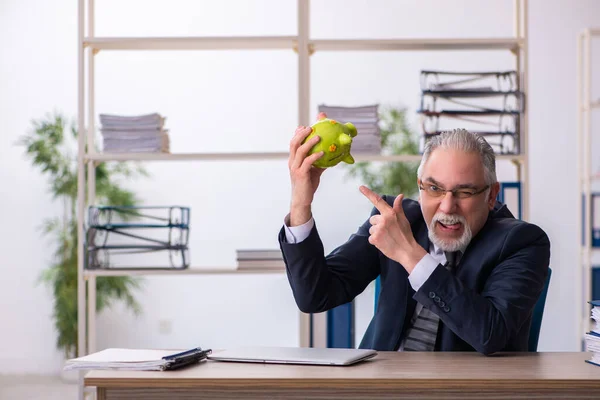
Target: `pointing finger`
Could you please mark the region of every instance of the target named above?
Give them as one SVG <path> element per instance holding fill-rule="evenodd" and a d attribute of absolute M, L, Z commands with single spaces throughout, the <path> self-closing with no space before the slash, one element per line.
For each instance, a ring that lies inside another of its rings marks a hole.
<path fill-rule="evenodd" d="M 359 189 L 363 195 L 368 198 L 375 207 L 382 213 L 391 211 L 393 209 L 383 199 L 383 198 L 362 184 Z"/>

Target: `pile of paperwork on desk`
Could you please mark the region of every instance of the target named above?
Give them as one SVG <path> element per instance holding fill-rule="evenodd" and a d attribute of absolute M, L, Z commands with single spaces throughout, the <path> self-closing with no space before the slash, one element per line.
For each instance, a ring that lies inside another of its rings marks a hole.
<path fill-rule="evenodd" d="M 65 365 L 64 370 L 111 370 L 116 369 L 120 370 L 141 371 L 159 371 L 179 368 L 183 366 L 199 362 L 206 359 L 207 355 L 211 353 L 211 349 L 203 350 L 199 348 L 178 352 L 175 350 L 157 350 L 135 349 L 110 348 L 92 354 L 68 360 Z"/>

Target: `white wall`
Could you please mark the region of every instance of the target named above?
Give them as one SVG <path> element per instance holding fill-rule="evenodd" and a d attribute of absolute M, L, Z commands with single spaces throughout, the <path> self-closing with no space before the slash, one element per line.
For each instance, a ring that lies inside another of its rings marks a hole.
<path fill-rule="evenodd" d="M 0 316 L 4 322 L 0 337 L 0 373 L 56 373 L 61 367 L 61 356 L 55 351 L 50 291 L 34 283 L 52 255 L 51 243 L 42 241 L 36 228 L 44 217 L 56 215 L 61 209 L 48 195 L 46 182 L 27 162 L 13 142 L 30 127 L 30 120 L 55 109 L 76 117 L 76 6 L 74 1 L 0 1 L 0 159 L 3 194 L 0 199 L 5 227 L 0 234 Z M 297 119 L 296 56 L 292 51 L 256 52 L 100 52 L 97 59 L 97 112 L 132 114 L 157 111 L 166 116 L 173 152 L 206 151 L 285 150 Z M 531 219 L 546 229 L 551 238 L 554 275 L 540 345 L 541 350 L 577 350 L 573 271 L 577 258 L 576 172 L 575 41 L 577 32 L 595 23 L 600 13 L 600 3 L 590 1 L 532 0 L 530 6 L 530 43 Z M 150 347 L 198 345 L 216 347 L 250 344 L 296 345 L 298 341 L 297 311 L 285 276 L 241 276 L 147 277 L 139 297 L 145 311 L 136 319 L 120 305 L 98 317 L 98 347 L 117 346 Z M 236 247 L 277 247 L 276 236 L 290 199 L 285 161 L 261 162 L 147 163 L 151 177 L 130 184 L 148 205 L 183 204 L 192 207 L 191 255 L 193 266 L 232 266 Z M 341 1 L 314 2 L 311 12 L 313 37 L 431 37 L 508 36 L 512 34 L 512 2 L 504 1 Z M 392 53 L 316 53 L 312 58 L 311 117 L 319 104 L 364 104 L 377 102 L 408 107 L 413 116 L 419 100 L 418 73 L 421 68 L 477 70 L 513 68 L 512 57 L 504 52 Z M 171 1 L 118 1 L 97 2 L 97 35 L 291 35 L 296 32 L 295 1 Z M 314 207 L 317 223 L 328 251 L 346 239 L 369 214 L 369 203 L 357 192 L 357 183 L 346 181 L 343 167 L 326 172 Z M 371 311 L 369 291 L 361 296 L 358 331 L 362 333 Z M 515 179 L 510 166 L 501 166 L 501 179 Z M 172 334 L 159 333 L 161 320 L 171 322 Z"/>

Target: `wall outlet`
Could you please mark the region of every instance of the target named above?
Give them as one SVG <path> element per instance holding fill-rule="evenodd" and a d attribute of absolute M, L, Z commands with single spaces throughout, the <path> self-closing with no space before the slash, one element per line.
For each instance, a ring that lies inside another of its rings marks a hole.
<path fill-rule="evenodd" d="M 159 320 L 159 333 L 162 334 L 170 334 L 172 331 L 172 322 L 173 321 L 164 319 L 165 320 Z"/>

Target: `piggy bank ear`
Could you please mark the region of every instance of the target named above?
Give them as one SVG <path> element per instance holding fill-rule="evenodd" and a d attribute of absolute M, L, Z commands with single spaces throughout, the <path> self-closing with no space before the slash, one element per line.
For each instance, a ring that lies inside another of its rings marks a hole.
<path fill-rule="evenodd" d="M 320 112 L 317 116 L 317 120 L 320 121 L 318 120 L 326 119 L 327 117 L 326 113 L 325 112 Z"/>
<path fill-rule="evenodd" d="M 338 136 L 338 141 L 340 145 L 347 145 L 352 143 L 352 138 L 348 135 L 343 133 Z"/>
<path fill-rule="evenodd" d="M 352 123 L 348 122 L 344 125 L 348 128 L 348 132 L 351 137 L 356 137 L 357 135 L 357 131 L 356 127 Z"/>

